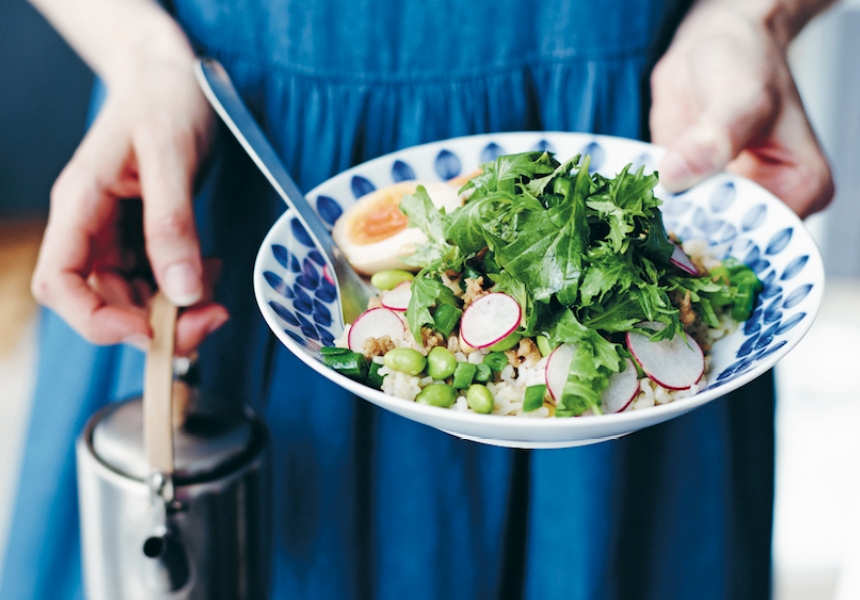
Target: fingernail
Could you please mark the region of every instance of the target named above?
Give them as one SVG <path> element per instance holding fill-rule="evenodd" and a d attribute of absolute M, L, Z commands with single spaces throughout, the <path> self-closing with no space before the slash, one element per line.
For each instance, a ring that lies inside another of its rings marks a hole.
<path fill-rule="evenodd" d="M 705 178 L 724 168 L 731 158 L 731 143 L 725 130 L 713 125 L 701 124 L 691 129 L 674 144 L 674 148 L 668 151 L 658 166 L 660 181 L 670 191 L 680 191 L 688 189 Z"/>
<path fill-rule="evenodd" d="M 669 151 L 664 157 L 659 164 L 658 169 L 660 181 L 664 187 L 672 191 L 682 191 L 691 186 L 694 180 L 694 176 L 690 166 L 679 152 L 675 151 Z"/>
<path fill-rule="evenodd" d="M 151 340 L 146 336 L 142 334 L 132 334 L 122 340 L 122 343 L 136 348 L 144 352 L 148 351 Z"/>
<path fill-rule="evenodd" d="M 691 158 L 697 162 L 698 171 L 712 171 L 720 169 L 731 159 L 731 143 L 728 137 L 728 133 L 721 127 L 707 124 L 702 124 L 693 130 L 692 139 L 698 152 Z"/>
<path fill-rule="evenodd" d="M 181 262 L 170 265 L 165 272 L 163 286 L 163 291 L 173 304 L 180 306 L 189 306 L 199 301 L 202 295 L 202 288 L 198 271 L 189 262 Z"/>

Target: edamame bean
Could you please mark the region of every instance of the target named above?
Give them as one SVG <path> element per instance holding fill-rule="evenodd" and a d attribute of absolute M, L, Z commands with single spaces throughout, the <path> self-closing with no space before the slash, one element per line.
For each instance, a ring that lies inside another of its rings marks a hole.
<path fill-rule="evenodd" d="M 429 376 L 436 380 L 442 380 L 446 379 L 452 375 L 457 365 L 457 361 L 454 355 L 444 347 L 436 346 L 429 351 L 427 358 L 427 372 Z"/>
<path fill-rule="evenodd" d="M 446 384 L 438 383 L 433 383 L 421 390 L 416 397 L 416 402 L 446 408 L 451 406 L 456 401 L 456 392 L 453 387 Z"/>
<path fill-rule="evenodd" d="M 388 368 L 412 375 L 416 375 L 422 372 L 426 365 L 426 358 L 419 352 L 411 348 L 393 348 L 384 355 L 384 363 Z"/>
<path fill-rule="evenodd" d="M 380 290 L 391 290 L 399 284 L 405 281 L 411 281 L 414 277 L 413 273 L 404 270 L 394 269 L 388 269 L 377 272 L 371 276 L 371 284 Z"/>
<path fill-rule="evenodd" d="M 492 392 L 486 386 L 479 384 L 472 384 L 467 391 L 466 398 L 468 406 L 477 413 L 488 414 L 493 411 L 494 399 Z"/>

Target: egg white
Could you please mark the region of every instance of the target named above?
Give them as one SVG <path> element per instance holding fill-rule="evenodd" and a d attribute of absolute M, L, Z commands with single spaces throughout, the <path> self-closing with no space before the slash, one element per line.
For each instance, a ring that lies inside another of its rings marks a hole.
<path fill-rule="evenodd" d="M 387 269 L 405 269 L 414 271 L 418 270 L 402 262 L 399 258 L 414 253 L 416 247 L 427 242 L 426 235 L 417 227 L 408 227 L 387 238 L 371 243 L 358 243 L 350 237 L 351 223 L 356 216 L 362 214 L 368 204 L 373 204 L 381 196 L 393 193 L 401 198 L 406 195 L 413 194 L 419 185 L 424 186 L 434 206 L 449 213 L 462 205 L 462 198 L 458 195 L 458 187 L 442 182 L 411 181 L 398 183 L 377 190 L 360 198 L 344 212 L 335 224 L 332 233 L 334 240 L 341 249 L 348 260 L 358 272 L 368 275 Z"/>

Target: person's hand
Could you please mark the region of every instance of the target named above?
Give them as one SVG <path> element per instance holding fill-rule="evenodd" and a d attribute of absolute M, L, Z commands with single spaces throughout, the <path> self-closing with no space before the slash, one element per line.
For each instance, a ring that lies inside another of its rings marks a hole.
<path fill-rule="evenodd" d="M 194 80 L 192 52 L 175 55 L 142 52 L 124 74 L 109 81 L 107 99 L 90 130 L 53 187 L 49 218 L 31 289 L 37 300 L 55 311 L 85 338 L 96 344 L 130 343 L 145 348 L 151 335 L 147 304 L 154 290 L 145 282 L 149 273 L 174 304 L 184 307 L 177 322 L 176 352 L 180 355 L 191 353 L 209 333 L 228 320 L 226 308 L 212 302 L 211 289 L 218 270 L 218 263 L 202 261 L 192 210 L 192 188 L 196 170 L 207 153 L 214 134 L 214 115 Z M 134 219 L 127 218 L 142 206 L 142 231 L 136 232 L 145 244 L 145 253 L 127 244 L 135 236 Z"/>
<path fill-rule="evenodd" d="M 681 25 L 669 49 L 654 69 L 651 81 L 653 100 L 650 122 L 653 143 L 667 147 L 667 153 L 657 168 L 662 182 L 670 191 L 681 191 L 723 169 L 752 179 L 775 194 L 803 218 L 826 207 L 834 195 L 834 186 L 829 166 L 807 118 L 787 61 L 786 48 L 788 42 L 778 29 L 738 9 L 738 3 L 700 2 Z"/>

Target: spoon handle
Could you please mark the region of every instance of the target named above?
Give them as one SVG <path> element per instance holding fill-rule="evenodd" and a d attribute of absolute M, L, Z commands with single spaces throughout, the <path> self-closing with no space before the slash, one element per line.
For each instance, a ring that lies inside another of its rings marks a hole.
<path fill-rule="evenodd" d="M 198 77 L 203 87 L 204 93 L 219 115 L 252 159 L 289 206 L 295 211 L 305 228 L 314 237 L 314 241 L 329 255 L 333 241 L 329 233 L 323 226 L 284 167 L 279 157 L 240 96 L 222 65 L 213 59 L 202 59 L 199 63 Z"/>
<path fill-rule="evenodd" d="M 367 301 L 371 294 L 368 286 L 353 269 L 333 240 L 330 234 L 294 182 L 264 133 L 242 99 L 223 66 L 214 59 L 205 58 L 198 61 L 196 72 L 199 84 L 210 103 L 258 167 L 285 202 L 295 213 L 306 230 L 334 270 L 340 293 L 342 316 L 345 322 L 352 322 L 367 306 Z"/>
<path fill-rule="evenodd" d="M 144 378 L 143 405 L 144 429 L 144 443 L 151 473 L 169 477 L 173 472 L 173 427 L 172 404 L 174 340 L 177 308 L 159 291 L 152 300 L 150 320 L 153 332 L 153 336 L 146 359 Z"/>

